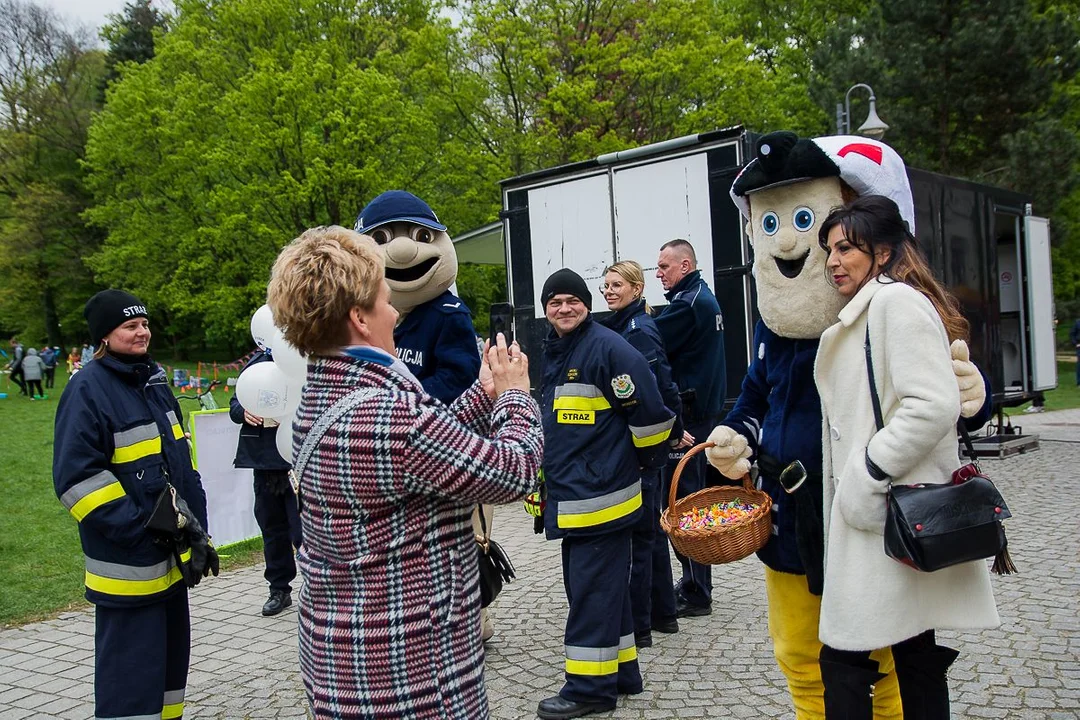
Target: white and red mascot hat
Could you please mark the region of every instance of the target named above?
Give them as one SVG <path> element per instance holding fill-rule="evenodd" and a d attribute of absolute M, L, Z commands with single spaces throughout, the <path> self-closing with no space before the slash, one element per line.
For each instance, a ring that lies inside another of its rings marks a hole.
<path fill-rule="evenodd" d="M 888 197 L 896 203 L 911 232 L 915 231 L 914 205 L 904 162 L 892 147 L 872 139 L 855 136 L 828 136 L 810 139 L 800 138 L 792 132 L 782 131 L 765 135 L 758 141 L 756 157 L 744 167 L 734 182 L 730 191 L 731 197 L 745 219 L 750 219 L 750 203 L 747 196 L 757 191 L 824 177 L 837 177 L 852 188 L 859 196 L 874 194 Z"/>

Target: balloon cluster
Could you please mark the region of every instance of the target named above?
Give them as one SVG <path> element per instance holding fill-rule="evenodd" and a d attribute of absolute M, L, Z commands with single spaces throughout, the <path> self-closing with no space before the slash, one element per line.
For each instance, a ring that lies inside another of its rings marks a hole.
<path fill-rule="evenodd" d="M 251 320 L 251 334 L 258 347 L 269 352 L 273 362 L 262 362 L 247 367 L 238 377 L 236 385 L 236 398 L 246 411 L 255 416 L 276 420 L 282 427 L 276 434 L 278 452 L 285 460 L 291 462 L 293 453 L 292 444 L 292 426 L 296 410 L 300 402 L 302 387 L 306 379 L 307 367 L 307 358 L 286 341 L 274 323 L 273 316 L 269 306 L 263 305 L 254 314 Z"/>

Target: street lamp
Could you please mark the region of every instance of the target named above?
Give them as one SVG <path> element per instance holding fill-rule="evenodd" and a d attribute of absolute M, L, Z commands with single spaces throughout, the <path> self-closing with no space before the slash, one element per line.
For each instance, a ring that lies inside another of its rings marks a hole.
<path fill-rule="evenodd" d="M 858 89 L 866 89 L 869 93 L 869 111 L 866 121 L 858 128 L 857 132 L 872 138 L 880 140 L 889 127 L 876 113 L 876 97 L 872 88 L 868 84 L 858 83 L 847 90 L 844 103 L 837 103 L 837 134 L 851 134 L 850 97 L 852 91 Z"/>

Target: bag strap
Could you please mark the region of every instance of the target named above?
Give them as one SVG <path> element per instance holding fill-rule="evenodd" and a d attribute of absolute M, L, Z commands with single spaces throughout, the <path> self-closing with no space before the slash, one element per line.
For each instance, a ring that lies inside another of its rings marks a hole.
<path fill-rule="evenodd" d="M 311 428 L 305 438 L 293 467 L 297 485 L 308 462 L 317 445 L 329 427 L 346 413 L 381 391 L 375 388 L 361 388 L 351 392 L 334 403 L 316 422 Z"/>
<path fill-rule="evenodd" d="M 873 368 L 869 329 L 869 315 L 868 315 L 866 327 L 865 340 L 865 354 L 871 397 L 877 430 L 882 430 L 884 426 L 882 412 L 877 390 Z"/>
<path fill-rule="evenodd" d="M 865 339 L 865 355 L 870 389 L 876 425 L 879 431 L 884 428 L 883 417 L 877 390 L 873 368 L 868 317 Z M 958 419 L 956 426 L 963 441 L 964 448 L 971 462 L 977 465 L 977 456 L 969 433 L 965 424 L 962 419 Z"/>
<path fill-rule="evenodd" d="M 481 528 L 483 536 L 483 541 L 486 547 L 490 539 L 490 534 L 487 527 L 484 509 L 482 504 L 478 504 L 477 509 Z"/>

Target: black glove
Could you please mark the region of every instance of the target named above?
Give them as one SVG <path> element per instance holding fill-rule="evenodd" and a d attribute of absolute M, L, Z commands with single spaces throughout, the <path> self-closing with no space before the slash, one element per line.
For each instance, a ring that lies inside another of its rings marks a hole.
<path fill-rule="evenodd" d="M 203 577 L 207 576 L 212 572 L 215 577 L 219 575 L 220 565 L 219 558 L 207 534 L 184 500 L 177 495 L 177 505 L 181 518 L 181 530 L 185 543 L 190 548 L 191 558 L 187 568 L 181 567 L 186 584 L 190 587 L 195 587 Z"/>

